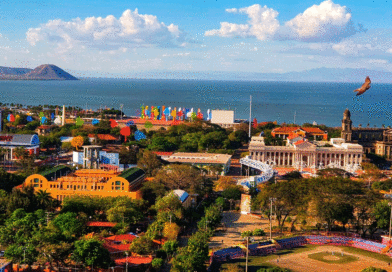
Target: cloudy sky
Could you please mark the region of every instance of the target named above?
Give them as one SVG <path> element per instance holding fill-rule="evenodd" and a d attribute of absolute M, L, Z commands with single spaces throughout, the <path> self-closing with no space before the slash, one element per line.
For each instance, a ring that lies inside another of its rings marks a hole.
<path fill-rule="evenodd" d="M 70 71 L 85 71 L 88 75 L 111 76 L 130 73 L 154 71 L 211 72 L 217 71 L 244 72 L 280 72 L 301 71 L 319 67 L 335 68 L 363 68 L 392 71 L 392 1 L 369 0 L 328 0 L 324 1 L 294 0 L 239 1 L 229 0 L 140 0 L 136 1 L 124 0 L 69 0 L 65 1 L 51 0 L 1 0 L 0 5 L 0 66 L 23 67 L 33 68 L 44 63 L 52 63 Z"/>

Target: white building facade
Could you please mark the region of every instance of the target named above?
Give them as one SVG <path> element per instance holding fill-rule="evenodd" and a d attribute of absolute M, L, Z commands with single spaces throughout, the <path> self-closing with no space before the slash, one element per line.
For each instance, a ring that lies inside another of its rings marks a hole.
<path fill-rule="evenodd" d="M 345 143 L 343 139 L 331 139 L 329 145 L 323 146 L 302 139 L 293 143 L 288 142 L 286 146 L 265 146 L 263 137 L 252 137 L 249 147 L 249 152 L 252 159 L 278 166 L 295 167 L 336 167 L 343 168 L 348 166 L 359 165 L 361 164 L 363 156 L 363 146 L 356 144 Z"/>

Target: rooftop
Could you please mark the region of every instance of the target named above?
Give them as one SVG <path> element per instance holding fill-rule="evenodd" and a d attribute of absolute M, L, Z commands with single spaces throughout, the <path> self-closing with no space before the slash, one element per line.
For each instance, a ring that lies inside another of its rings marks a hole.
<path fill-rule="evenodd" d="M 127 262 L 129 266 L 135 265 L 146 264 L 151 263 L 153 259 L 152 256 L 145 257 L 129 256 L 130 257 L 116 259 L 115 261 L 116 265 L 125 265 Z"/>
<path fill-rule="evenodd" d="M 225 154 L 205 153 L 194 153 L 178 152 L 168 156 L 162 156 L 162 159 L 169 162 L 191 163 L 201 163 L 205 164 L 214 163 L 224 164 L 228 163 L 232 156 L 230 155 Z"/>
<path fill-rule="evenodd" d="M 292 127 L 282 126 L 284 127 L 279 127 L 272 130 L 272 132 L 277 133 L 288 133 L 296 131 L 300 129 L 308 133 L 325 134 L 325 132 L 319 128 L 317 127 L 303 127 L 295 126 L 297 127 Z"/>
<path fill-rule="evenodd" d="M 182 203 L 187 199 L 189 195 L 186 191 L 179 189 L 175 190 L 174 190 L 169 194 L 173 194 L 177 196 L 178 196 L 178 197 Z"/>
<path fill-rule="evenodd" d="M 112 141 L 118 140 L 117 138 L 109 134 L 88 134 L 88 137 L 91 138 L 96 138 L 96 136 L 99 140 Z"/>
<path fill-rule="evenodd" d="M 104 222 L 94 221 L 96 222 L 91 221 L 86 223 L 86 226 L 93 227 L 113 227 L 117 225 L 117 223 L 111 222 Z"/>
<path fill-rule="evenodd" d="M 68 166 L 64 165 L 59 165 L 52 168 L 39 173 L 39 174 L 43 176 L 48 180 L 50 180 L 58 178 L 62 176 L 66 176 L 67 174 L 72 172 L 72 171 Z"/>

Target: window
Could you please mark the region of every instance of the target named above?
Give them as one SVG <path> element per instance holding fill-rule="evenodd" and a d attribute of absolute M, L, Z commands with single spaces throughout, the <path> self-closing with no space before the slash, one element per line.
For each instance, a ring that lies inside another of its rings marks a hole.
<path fill-rule="evenodd" d="M 34 186 L 35 187 L 39 187 L 39 180 L 40 179 L 36 178 L 33 180 Z"/>

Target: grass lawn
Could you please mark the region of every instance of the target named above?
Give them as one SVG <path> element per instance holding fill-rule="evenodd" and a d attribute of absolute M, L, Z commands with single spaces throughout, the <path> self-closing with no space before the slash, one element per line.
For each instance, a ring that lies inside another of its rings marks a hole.
<path fill-rule="evenodd" d="M 300 253 L 311 250 L 319 246 L 315 245 L 306 245 L 301 247 L 279 251 L 275 254 L 264 256 L 249 256 L 248 261 L 248 272 L 256 272 L 258 269 L 263 268 L 270 268 L 274 267 L 274 266 L 267 262 L 274 259 L 278 258 L 278 256 L 283 256 L 287 254 Z M 246 260 L 245 258 L 237 258 L 239 259 L 234 259 L 227 262 L 221 264 L 220 268 L 221 268 L 223 272 L 225 268 L 226 270 L 228 266 L 228 264 L 233 264 L 231 263 L 237 264 L 245 268 Z M 214 267 L 214 271 L 219 271 L 219 267 Z"/>
<path fill-rule="evenodd" d="M 355 261 L 357 261 L 357 258 L 353 256 L 345 254 L 343 256 L 338 252 L 336 252 L 333 256 L 332 253 L 322 252 L 317 253 L 309 254 L 308 257 L 309 258 L 331 264 L 342 264 L 349 263 Z"/>
<path fill-rule="evenodd" d="M 386 255 L 376 253 L 356 248 L 350 247 L 346 247 L 342 246 L 339 248 L 341 248 L 346 252 L 363 255 L 364 256 L 376 259 L 380 261 L 383 261 L 387 263 L 392 263 L 392 258 Z"/>

